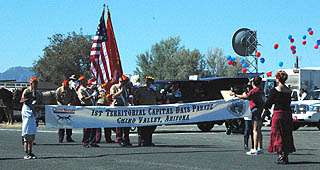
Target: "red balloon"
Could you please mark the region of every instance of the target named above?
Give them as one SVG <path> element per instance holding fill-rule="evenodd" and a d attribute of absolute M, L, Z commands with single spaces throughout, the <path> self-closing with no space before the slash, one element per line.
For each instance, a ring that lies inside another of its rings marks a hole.
<path fill-rule="evenodd" d="M 266 73 L 267 77 L 272 77 L 272 71 L 270 71 Z"/>
<path fill-rule="evenodd" d="M 317 48 L 319 47 L 317 43 L 315 46 L 314 44 L 314 48 L 317 49 L 319 49 Z"/>
<path fill-rule="evenodd" d="M 278 49 L 279 45 L 277 42 L 275 45 L 274 43 L 274 49 Z"/>
<path fill-rule="evenodd" d="M 294 38 L 291 38 L 290 41 L 292 43 L 294 43 Z"/>
<path fill-rule="evenodd" d="M 258 50 L 256 53 L 256 57 L 258 57 L 258 59 L 261 55 L 261 54 Z"/>
<path fill-rule="evenodd" d="M 233 63 L 230 59 L 228 62 L 228 65 L 233 65 Z"/>
<path fill-rule="evenodd" d="M 247 73 L 247 68 L 242 68 L 242 73 Z"/>
<path fill-rule="evenodd" d="M 314 33 L 312 29 L 310 32 L 309 30 L 309 35 L 314 35 L 312 34 Z"/>
<path fill-rule="evenodd" d="M 295 50 L 296 48 L 296 46 L 292 45 L 290 47 L 291 50 Z"/>
<path fill-rule="evenodd" d="M 306 45 L 307 41 L 305 40 L 303 40 L 302 43 L 304 45 Z"/>

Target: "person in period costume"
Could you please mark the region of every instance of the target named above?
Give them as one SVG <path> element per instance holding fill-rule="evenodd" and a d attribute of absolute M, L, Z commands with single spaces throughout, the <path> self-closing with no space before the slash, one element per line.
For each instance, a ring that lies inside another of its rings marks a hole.
<path fill-rule="evenodd" d="M 95 102 L 94 101 L 95 94 L 94 93 L 90 93 L 90 91 L 87 87 L 87 82 L 84 76 L 81 76 L 79 79 L 80 84 L 77 92 L 78 96 L 79 99 L 82 106 L 93 106 Z M 96 142 L 96 129 L 94 128 L 84 128 L 83 131 L 83 137 L 82 142 L 83 146 L 87 148 L 90 147 L 99 147 L 99 146 Z"/>
<path fill-rule="evenodd" d="M 127 76 L 123 75 L 118 79 L 118 83 L 115 84 L 111 86 L 110 91 L 110 95 L 112 96 L 113 102 L 112 100 L 111 106 L 127 106 L 129 105 L 128 100 L 129 94 L 127 86 L 128 82 L 129 84 L 129 79 Z M 121 127 L 117 128 L 116 129 L 116 143 L 120 143 L 119 144 L 124 147 L 131 146 L 133 145 L 130 142 L 129 133 L 130 131 L 130 127 L 126 127 L 120 128 Z"/>
<path fill-rule="evenodd" d="M 74 89 L 69 87 L 69 82 L 68 80 L 64 80 L 62 84 L 56 91 L 56 96 L 57 104 L 60 105 L 68 105 L 66 106 L 76 105 L 77 101 L 77 95 L 75 90 L 74 92 Z M 69 142 L 74 142 L 74 141 L 71 136 L 72 136 L 72 129 L 59 129 L 58 132 L 59 139 L 59 143 L 63 143 L 64 137 L 66 132 L 66 141 Z"/>
<path fill-rule="evenodd" d="M 289 153 L 295 152 L 295 148 L 294 143 L 292 131 L 293 131 L 293 122 L 291 110 L 290 106 L 291 102 L 291 91 L 285 84 L 288 77 L 287 73 L 284 71 L 278 71 L 276 74 L 276 79 L 278 86 L 272 89 L 270 94 L 267 100 L 264 109 L 270 109 L 274 105 L 273 113 L 272 118 L 270 138 L 270 143 L 268 149 L 269 153 L 277 153 L 278 157 L 276 163 L 281 164 L 286 164 L 289 162 L 288 157 Z"/>
<path fill-rule="evenodd" d="M 154 83 L 154 78 L 149 76 L 145 77 L 146 85 L 138 88 L 134 96 L 134 103 L 137 105 L 153 105 L 157 104 L 157 94 L 155 90 L 152 85 L 153 81 Z M 154 144 L 152 141 L 152 135 L 156 128 L 156 126 L 141 126 L 143 127 L 138 127 L 138 146 L 154 146 Z"/>

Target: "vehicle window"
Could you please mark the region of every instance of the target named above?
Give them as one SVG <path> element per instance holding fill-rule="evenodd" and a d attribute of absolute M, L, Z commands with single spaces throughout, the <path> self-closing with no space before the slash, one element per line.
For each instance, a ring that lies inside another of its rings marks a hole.
<path fill-rule="evenodd" d="M 318 105 L 311 107 L 311 111 L 313 111 L 320 112 L 320 106 Z"/>
<path fill-rule="evenodd" d="M 297 110 L 295 105 L 291 105 L 291 111 L 293 114 L 296 113 Z"/>
<path fill-rule="evenodd" d="M 305 100 L 320 100 L 320 91 L 314 91 L 310 93 L 306 96 Z"/>
<path fill-rule="evenodd" d="M 294 101 L 298 101 L 298 93 L 295 91 L 293 91 L 291 95 L 291 100 Z"/>

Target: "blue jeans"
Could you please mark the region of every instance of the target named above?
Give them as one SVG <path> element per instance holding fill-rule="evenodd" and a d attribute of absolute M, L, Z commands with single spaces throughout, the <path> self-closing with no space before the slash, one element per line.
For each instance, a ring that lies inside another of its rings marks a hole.
<path fill-rule="evenodd" d="M 252 125 L 252 121 L 250 120 L 245 120 L 245 124 L 244 137 L 244 145 L 248 147 L 248 144 L 249 136 L 251 136 L 251 141 L 252 145 L 250 146 L 253 146 L 253 133 L 252 129 L 253 131 Z"/>

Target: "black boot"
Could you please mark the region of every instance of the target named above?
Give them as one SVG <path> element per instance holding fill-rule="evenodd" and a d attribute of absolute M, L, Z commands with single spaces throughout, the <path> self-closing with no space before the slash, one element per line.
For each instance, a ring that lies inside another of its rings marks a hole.
<path fill-rule="evenodd" d="M 283 156 L 284 158 L 284 163 L 287 164 L 289 163 L 288 158 L 288 154 L 286 153 L 285 152 Z"/>
<path fill-rule="evenodd" d="M 71 135 L 72 137 L 72 129 L 66 129 L 66 141 L 69 142 L 76 142 L 72 139 Z"/>
<path fill-rule="evenodd" d="M 278 154 L 278 157 L 276 163 L 279 164 L 287 164 L 288 163 L 287 156 L 286 158 L 284 154 Z"/>
<path fill-rule="evenodd" d="M 72 136 L 66 138 L 68 139 L 65 141 L 70 142 L 76 142 L 70 137 Z"/>

